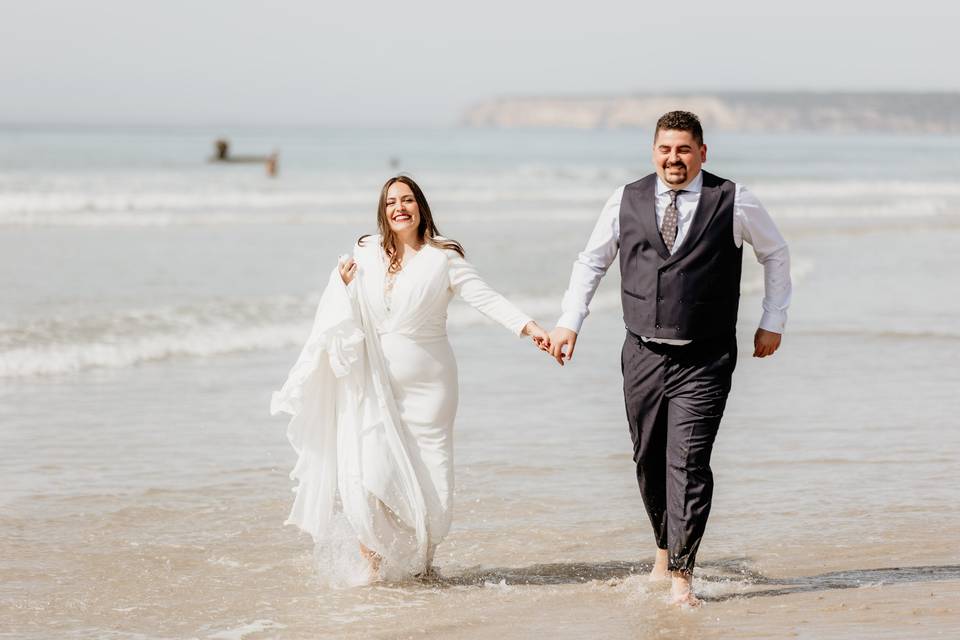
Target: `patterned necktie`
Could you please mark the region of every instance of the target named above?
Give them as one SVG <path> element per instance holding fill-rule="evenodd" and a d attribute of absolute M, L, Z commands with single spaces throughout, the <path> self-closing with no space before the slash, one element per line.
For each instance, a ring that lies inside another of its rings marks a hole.
<path fill-rule="evenodd" d="M 676 202 L 679 194 L 683 190 L 670 190 L 669 193 L 671 201 L 667 206 L 664 214 L 660 230 L 662 238 L 667 248 L 672 252 L 677 235 L 679 214 Z"/>

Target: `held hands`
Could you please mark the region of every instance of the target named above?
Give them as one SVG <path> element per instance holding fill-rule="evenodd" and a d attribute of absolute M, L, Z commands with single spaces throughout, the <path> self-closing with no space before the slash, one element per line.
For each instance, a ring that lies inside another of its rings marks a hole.
<path fill-rule="evenodd" d="M 357 265 L 353 257 L 346 255 L 340 255 L 338 262 L 338 270 L 344 284 L 347 285 L 351 282 L 355 275 L 357 270 Z"/>
<path fill-rule="evenodd" d="M 754 339 L 754 343 L 755 349 L 753 355 L 755 357 L 761 358 L 772 355 L 779 348 L 781 341 L 781 334 L 762 329 L 758 329 L 755 334 Z"/>
<path fill-rule="evenodd" d="M 563 367 L 564 361 L 572 358 L 574 347 L 577 337 L 577 332 L 561 327 L 556 327 L 552 332 L 548 333 L 534 321 L 530 321 L 525 326 L 522 333 L 531 337 L 536 346 L 556 359 L 559 364 Z"/>
<path fill-rule="evenodd" d="M 563 327 L 557 327 L 548 333 L 534 321 L 529 321 L 522 331 L 523 335 L 530 336 L 537 347 L 556 359 L 559 365 L 564 366 L 564 360 L 571 360 L 577 338 L 577 333 Z"/>
<path fill-rule="evenodd" d="M 564 366 L 564 360 L 571 360 L 577 339 L 577 332 L 566 328 L 558 326 L 553 329 L 549 335 L 549 340 L 545 348 L 541 345 L 541 349 L 548 352 L 552 357 L 556 359 L 559 365 Z"/>
<path fill-rule="evenodd" d="M 539 349 L 544 350 L 549 349 L 549 334 L 538 324 L 531 319 L 524 327 L 522 331 L 522 335 L 531 337 L 533 342 Z"/>

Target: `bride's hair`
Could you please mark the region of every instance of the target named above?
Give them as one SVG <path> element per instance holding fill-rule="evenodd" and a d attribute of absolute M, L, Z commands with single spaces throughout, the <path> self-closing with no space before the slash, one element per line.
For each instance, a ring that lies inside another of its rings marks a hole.
<path fill-rule="evenodd" d="M 386 211 L 387 194 L 390 187 L 397 182 L 407 185 L 413 193 L 418 206 L 420 219 L 417 232 L 420 241 L 438 248 L 452 250 L 458 253 L 461 257 L 465 257 L 464 249 L 458 242 L 441 236 L 433 220 L 429 206 L 423 192 L 413 179 L 404 175 L 397 175 L 386 181 L 381 190 L 378 207 L 377 218 L 377 223 L 383 249 L 389 260 L 388 272 L 397 273 L 401 267 L 400 257 L 397 250 L 397 237 L 391 229 Z M 367 235 L 360 236 L 357 243 L 362 246 Z"/>

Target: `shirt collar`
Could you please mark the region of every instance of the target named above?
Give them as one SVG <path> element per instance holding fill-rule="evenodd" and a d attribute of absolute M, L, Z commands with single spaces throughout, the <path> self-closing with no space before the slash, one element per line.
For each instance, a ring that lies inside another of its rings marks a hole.
<path fill-rule="evenodd" d="M 697 193 L 701 192 L 703 180 L 703 173 L 701 169 L 693 180 L 687 186 L 683 188 L 683 192 Z M 673 188 L 668 185 L 666 185 L 658 174 L 657 179 L 657 196 L 664 195 Z"/>

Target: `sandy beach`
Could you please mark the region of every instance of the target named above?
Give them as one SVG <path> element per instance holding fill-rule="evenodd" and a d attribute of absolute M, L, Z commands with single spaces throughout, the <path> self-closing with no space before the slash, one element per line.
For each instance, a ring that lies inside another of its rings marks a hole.
<path fill-rule="evenodd" d="M 338 254 L 370 226 L 377 185 L 388 168 L 329 133 L 290 136 L 282 180 L 176 161 L 206 147 L 210 132 L 192 130 L 176 134 L 57 133 L 70 149 L 109 150 L 92 169 L 86 158 L 50 168 L 39 155 L 22 167 L 0 166 L 0 446 L 0 638 L 664 638 L 948 638 L 960 627 L 960 559 L 956 472 L 960 447 L 958 378 L 960 239 L 959 140 L 874 136 L 851 146 L 843 136 L 716 137 L 709 169 L 747 183 L 770 209 L 791 245 L 796 291 L 782 350 L 764 361 L 748 357 L 762 293 L 758 269 L 747 251 L 739 330 L 740 361 L 712 460 L 717 490 L 698 568 L 699 610 L 669 607 L 666 588 L 646 582 L 654 545 L 635 481 L 620 385 L 619 352 L 623 337 L 616 273 L 604 280 L 570 366 L 562 368 L 468 308 L 453 308 L 448 328 L 460 367 L 461 402 L 456 429 L 456 503 L 453 530 L 437 553 L 439 579 L 331 591 L 308 537 L 282 524 L 290 504 L 292 451 L 284 436 L 285 421 L 267 416 L 269 394 L 281 384 L 309 326 L 319 289 Z M 571 263 L 609 192 L 647 167 L 638 134 L 457 132 L 435 136 L 404 161 L 426 189 L 441 230 L 460 241 L 488 281 L 547 326 L 555 321 Z M 920 170 L 905 151 L 919 149 Z"/>

